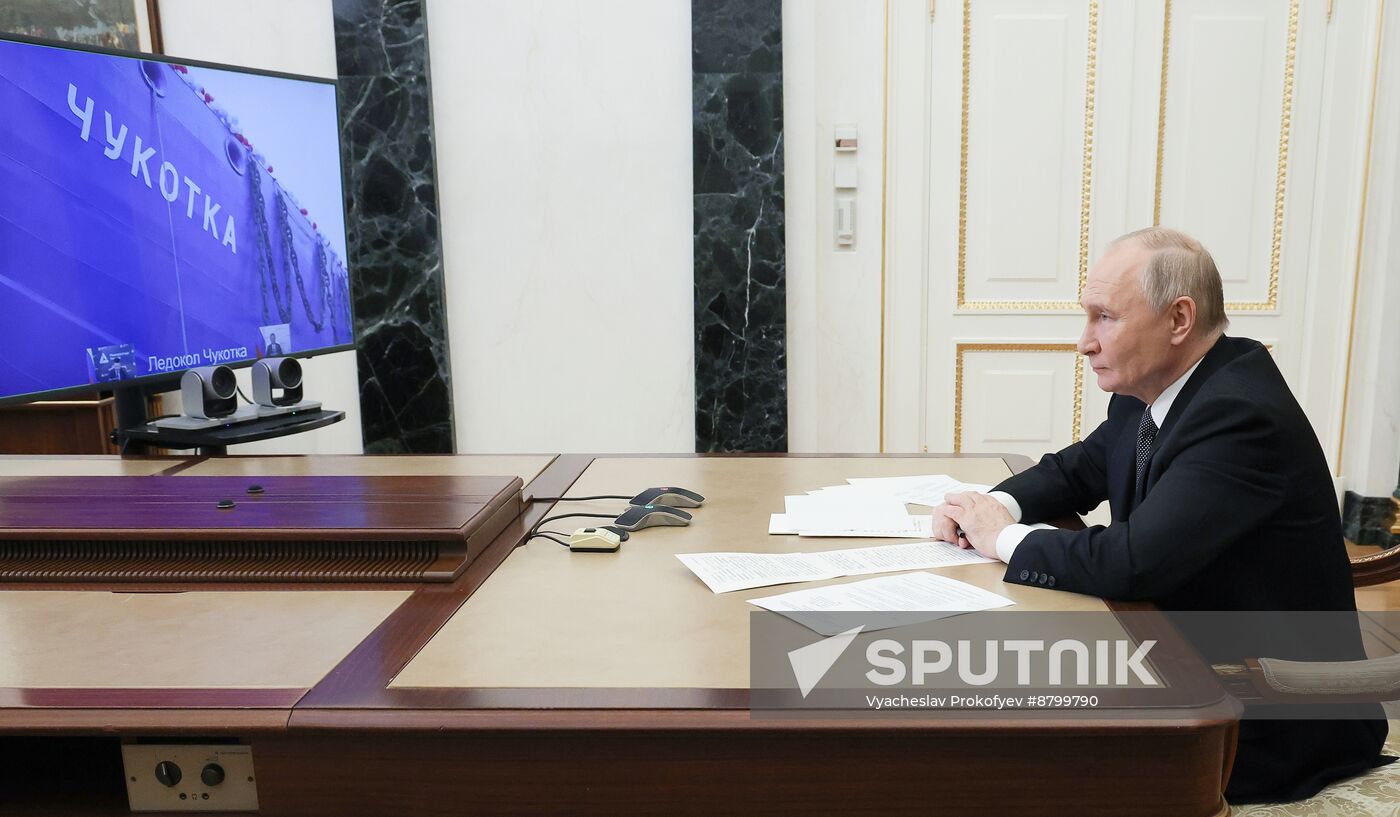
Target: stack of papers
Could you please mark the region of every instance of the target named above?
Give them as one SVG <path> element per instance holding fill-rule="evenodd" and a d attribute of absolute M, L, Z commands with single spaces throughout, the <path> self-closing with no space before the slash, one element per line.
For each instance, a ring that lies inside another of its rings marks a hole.
<path fill-rule="evenodd" d="M 876 536 L 928 538 L 932 535 L 932 516 L 913 517 L 908 513 L 904 503 L 897 499 L 858 490 L 823 489 L 806 495 L 785 497 L 785 512 L 778 521 L 770 519 L 770 532 L 776 529 L 811 536 Z"/>
<path fill-rule="evenodd" d="M 964 483 L 946 475 L 923 475 L 919 476 L 879 478 L 849 478 L 848 483 L 853 487 L 874 494 L 891 497 L 903 502 L 933 507 L 943 503 L 947 494 L 965 492 L 989 492 L 993 486 L 978 484 Z"/>
<path fill-rule="evenodd" d="M 941 504 L 947 494 L 967 491 L 986 492 L 991 486 L 963 483 L 946 475 L 923 475 L 907 477 L 877 478 L 851 478 L 846 485 L 827 487 L 801 495 L 785 497 L 785 513 L 771 515 L 769 533 L 815 536 L 886 537 L 927 539 L 933 536 L 933 518 L 929 515 L 910 515 L 905 507 L 907 503 L 935 506 Z"/>
<path fill-rule="evenodd" d="M 677 554 L 678 558 L 716 594 L 771 585 L 811 581 L 866 574 L 994 562 L 972 550 L 941 542 L 916 542 L 910 543 L 809 553 L 787 553 L 781 554 L 725 552 Z"/>
<path fill-rule="evenodd" d="M 831 529 L 815 528 L 799 529 L 790 522 L 788 514 L 770 514 L 769 534 L 796 535 L 814 537 L 863 537 L 874 538 L 878 537 L 931 539 L 933 535 L 933 522 L 931 515 L 909 515 L 910 523 L 889 527 L 868 527 Z"/>

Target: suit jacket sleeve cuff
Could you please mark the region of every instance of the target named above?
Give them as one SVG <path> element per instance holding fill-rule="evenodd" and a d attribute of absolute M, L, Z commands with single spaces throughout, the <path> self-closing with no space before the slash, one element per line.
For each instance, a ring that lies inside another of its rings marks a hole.
<path fill-rule="evenodd" d="M 1030 532 L 1036 529 L 1030 526 L 1019 524 L 1013 524 L 1003 529 L 998 536 L 995 546 L 997 557 L 1003 562 L 1009 564 L 1016 549 Z"/>
<path fill-rule="evenodd" d="M 1020 522 L 1023 517 L 1022 511 L 1019 502 L 1010 494 L 1005 491 L 990 491 L 988 495 L 1002 504 L 1007 510 L 1015 522 Z"/>

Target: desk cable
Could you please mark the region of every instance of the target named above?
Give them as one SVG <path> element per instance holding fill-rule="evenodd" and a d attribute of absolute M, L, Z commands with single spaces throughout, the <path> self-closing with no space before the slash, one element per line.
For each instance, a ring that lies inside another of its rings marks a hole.
<path fill-rule="evenodd" d="M 530 530 L 522 545 L 536 538 L 546 538 L 568 548 L 568 542 L 555 538 L 555 536 L 569 536 L 565 533 L 556 531 L 541 531 L 540 529 L 545 523 L 559 519 L 581 517 L 615 519 L 617 515 L 584 513 L 573 513 L 547 517 L 539 521 Z M 597 495 L 578 497 L 532 497 L 532 502 L 577 502 L 603 500 L 626 500 L 632 498 L 625 495 Z"/>
<path fill-rule="evenodd" d="M 533 539 L 538 538 L 547 539 L 567 548 L 571 546 L 567 541 L 555 537 L 558 536 L 566 536 L 571 535 L 564 532 L 554 531 L 538 531 L 529 536 L 525 541 L 527 543 Z"/>
<path fill-rule="evenodd" d="M 541 527 L 548 522 L 560 519 L 585 517 L 615 520 L 617 516 L 613 514 L 583 513 L 569 513 L 545 517 L 532 526 L 529 533 L 522 543 L 523 545 L 536 538 L 546 538 L 568 548 L 568 542 L 559 540 L 554 536 L 567 536 L 568 534 L 556 531 L 540 531 Z"/>
<path fill-rule="evenodd" d="M 598 518 L 615 520 L 618 516 L 611 514 L 587 513 L 569 513 L 545 517 L 533 525 L 522 544 L 527 543 L 536 538 L 544 538 L 569 548 L 569 543 L 554 537 L 559 536 L 568 536 L 569 534 L 557 531 L 542 531 L 541 528 L 544 524 L 554 520 L 570 518 Z M 603 500 L 629 500 L 635 497 L 624 495 L 596 495 L 577 497 L 532 497 L 533 502 L 579 502 Z"/>

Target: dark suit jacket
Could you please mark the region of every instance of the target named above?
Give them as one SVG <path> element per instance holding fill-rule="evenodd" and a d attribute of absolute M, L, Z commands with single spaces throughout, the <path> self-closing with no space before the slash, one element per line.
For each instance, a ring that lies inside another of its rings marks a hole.
<path fill-rule="evenodd" d="M 1016 498 L 1028 523 L 1092 510 L 1107 498 L 1113 523 L 1077 531 L 1040 529 L 1027 535 L 1010 560 L 1004 581 L 1080 592 L 1114 600 L 1149 600 L 1166 611 L 1353 611 L 1355 601 L 1330 471 L 1314 432 L 1266 349 L 1255 340 L 1222 337 L 1208 352 L 1172 404 L 1152 446 L 1142 486 L 1135 486 L 1137 429 L 1146 405 L 1133 397 L 1113 396 L 1107 419 L 1084 440 L 1045 457 L 1036 466 L 996 486 Z M 1328 782 L 1374 766 L 1385 732 L 1385 721 L 1245 721 L 1230 789 L 1231 802 L 1309 796 Z M 1355 622 L 1297 656 L 1285 645 L 1272 650 L 1267 638 L 1250 640 L 1251 655 L 1318 660 L 1346 660 L 1364 657 Z M 1218 643 L 1203 649 L 1211 661 L 1239 660 L 1245 655 L 1221 655 Z"/>

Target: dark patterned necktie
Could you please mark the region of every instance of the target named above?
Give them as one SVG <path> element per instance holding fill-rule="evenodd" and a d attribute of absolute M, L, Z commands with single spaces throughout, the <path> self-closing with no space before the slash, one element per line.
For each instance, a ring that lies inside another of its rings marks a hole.
<path fill-rule="evenodd" d="M 1144 411 L 1137 434 L 1136 476 L 1136 486 L 1140 493 L 1145 474 L 1145 468 L 1158 428 L 1151 415 L 1150 406 Z"/>

